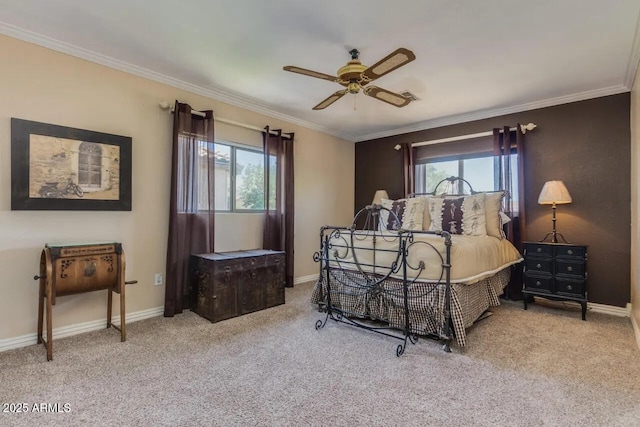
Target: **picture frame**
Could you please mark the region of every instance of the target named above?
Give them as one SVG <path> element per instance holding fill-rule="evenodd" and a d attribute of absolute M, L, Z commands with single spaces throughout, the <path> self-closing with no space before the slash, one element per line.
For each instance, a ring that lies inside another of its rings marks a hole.
<path fill-rule="evenodd" d="M 11 118 L 11 210 L 89 210 L 132 211 L 132 138 L 128 137 L 20 119 Z"/>

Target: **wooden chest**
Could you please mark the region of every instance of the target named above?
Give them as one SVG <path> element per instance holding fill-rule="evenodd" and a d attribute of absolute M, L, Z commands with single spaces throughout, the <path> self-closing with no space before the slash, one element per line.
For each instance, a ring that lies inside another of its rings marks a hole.
<path fill-rule="evenodd" d="M 252 250 L 192 255 L 190 261 L 190 274 L 192 291 L 197 293 L 196 313 L 209 320 L 215 322 L 285 303 L 284 287 L 285 283 L 285 261 L 284 252 L 256 249 Z"/>

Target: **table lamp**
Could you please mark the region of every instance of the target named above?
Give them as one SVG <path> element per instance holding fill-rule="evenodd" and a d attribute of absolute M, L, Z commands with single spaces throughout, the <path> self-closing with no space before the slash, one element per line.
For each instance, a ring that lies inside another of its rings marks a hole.
<path fill-rule="evenodd" d="M 389 198 L 387 193 L 386 190 L 377 190 L 375 193 L 372 203 L 372 204 L 377 205 L 381 204 L 381 200 L 383 199 L 387 199 Z"/>
<path fill-rule="evenodd" d="M 540 193 L 538 201 L 539 204 L 545 205 L 552 204 L 552 220 L 553 228 L 552 232 L 549 232 L 541 242 L 544 242 L 550 235 L 552 238 L 551 243 L 558 243 L 558 235 L 565 243 L 569 243 L 567 241 L 561 233 L 557 233 L 556 228 L 556 204 L 567 204 L 572 202 L 572 199 L 566 187 L 562 181 L 558 180 L 552 180 L 545 183 Z"/>

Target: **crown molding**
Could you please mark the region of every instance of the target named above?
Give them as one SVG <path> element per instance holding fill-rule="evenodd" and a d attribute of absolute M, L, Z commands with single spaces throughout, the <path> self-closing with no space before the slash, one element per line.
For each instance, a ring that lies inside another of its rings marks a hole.
<path fill-rule="evenodd" d="M 352 142 L 359 142 L 477 120 L 526 111 L 627 92 L 631 90 L 640 60 L 640 16 L 639 16 L 631 52 L 625 76 L 624 84 L 532 102 L 510 107 L 482 110 L 423 121 L 407 126 L 359 136 L 341 133 L 334 130 L 278 111 L 273 106 L 251 97 L 216 86 L 206 87 L 193 84 L 141 67 L 27 30 L 0 21 L 0 33 L 21 40 L 130 74 L 233 105 L 244 109 L 330 135 Z"/>
<path fill-rule="evenodd" d="M 632 46 L 631 52 L 627 66 L 624 83 L 628 90 L 632 89 L 640 60 L 640 13 L 637 19 L 635 33 Z"/>
<path fill-rule="evenodd" d="M 275 107 L 254 98 L 216 86 L 205 87 L 189 83 L 173 77 L 169 76 L 104 55 L 52 38 L 2 22 L 0 22 L 0 33 L 8 36 L 98 64 L 130 74 L 213 99 L 257 113 L 347 140 L 353 142 L 355 136 L 339 133 L 332 129 L 303 120 L 275 110 Z"/>
<path fill-rule="evenodd" d="M 408 126 L 375 133 L 356 137 L 354 142 L 359 142 L 418 131 L 439 127 L 495 117 L 510 114 L 569 103 L 627 92 L 630 90 L 625 85 L 617 85 L 599 89 L 557 97 L 509 107 L 493 109 L 482 110 L 469 113 L 444 117 L 420 122 Z"/>

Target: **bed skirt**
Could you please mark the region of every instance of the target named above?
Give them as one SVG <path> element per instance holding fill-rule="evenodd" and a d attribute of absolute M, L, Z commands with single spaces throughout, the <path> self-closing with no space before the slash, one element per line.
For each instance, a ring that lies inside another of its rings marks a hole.
<path fill-rule="evenodd" d="M 342 311 L 346 316 L 371 319 L 387 322 L 390 327 L 403 330 L 405 323 L 405 308 L 402 280 L 390 278 L 374 286 L 363 285 L 367 279 L 359 272 L 337 269 L 330 269 L 331 294 L 327 295 L 327 278 L 324 271 L 315 286 L 311 299 L 312 304 L 323 304 L 329 296 L 332 306 Z M 459 346 L 463 347 L 466 343 L 466 330 L 490 307 L 500 305 L 499 297 L 508 283 L 511 275 L 511 267 L 507 267 L 492 276 L 471 284 L 451 284 L 451 316 L 454 335 Z M 409 313 L 410 332 L 421 336 L 445 336 L 445 284 L 415 282 L 408 285 L 407 294 Z"/>

